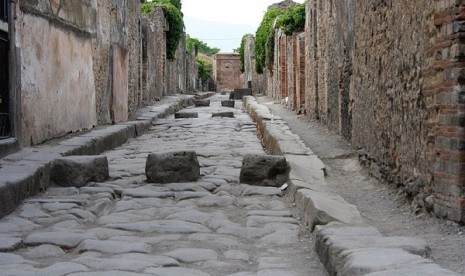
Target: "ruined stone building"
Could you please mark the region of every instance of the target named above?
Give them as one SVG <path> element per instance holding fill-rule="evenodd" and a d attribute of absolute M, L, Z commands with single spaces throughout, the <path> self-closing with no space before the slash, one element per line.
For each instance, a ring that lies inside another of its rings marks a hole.
<path fill-rule="evenodd" d="M 148 105 L 166 95 L 177 93 L 185 93 L 193 90 L 197 73 L 194 56 L 186 54 L 184 41 L 181 42 L 174 61 L 166 59 L 166 33 L 169 29 L 162 8 L 156 8 L 152 15 L 145 17 L 140 15 L 139 1 L 113 0 L 62 1 L 58 0 L 2 0 L 0 12 L 1 98 L 0 113 L 8 114 L 8 123 L 4 121 L 3 126 L 11 126 L 10 134 L 22 146 L 37 144 L 52 138 L 100 125 L 131 120 L 139 108 Z"/>
<path fill-rule="evenodd" d="M 242 87 L 240 66 L 240 55 L 233 53 L 219 53 L 214 55 L 213 66 L 213 75 L 214 81 L 216 85 L 216 91 L 220 92 L 224 90 L 231 90 Z"/>
<path fill-rule="evenodd" d="M 426 202 L 433 203 L 433 212 L 438 216 L 465 223 L 465 95 L 463 74 L 465 51 L 464 36 L 465 4 L 461 1 L 438 0 L 398 1 L 308 0 L 306 6 L 306 24 L 304 32 L 287 36 L 279 29 L 275 30 L 275 49 L 272 69 L 261 75 L 253 75 L 251 66 L 247 67 L 244 75 L 252 76 L 252 85 L 276 99 L 287 99 L 287 103 L 292 109 L 304 108 L 307 115 L 320 121 L 350 141 L 354 147 L 361 149 L 360 155 L 376 176 L 389 182 L 404 190 L 419 206 L 424 207 Z M 245 63 L 254 63 L 252 50 L 245 46 Z M 253 46 L 253 37 L 248 37 L 248 44 Z"/>

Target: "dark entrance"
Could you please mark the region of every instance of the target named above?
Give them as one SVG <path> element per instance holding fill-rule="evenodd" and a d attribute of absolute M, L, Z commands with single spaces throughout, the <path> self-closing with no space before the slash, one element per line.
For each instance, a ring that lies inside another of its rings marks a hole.
<path fill-rule="evenodd" d="M 0 139 L 5 138 L 10 136 L 9 102 L 9 63 L 8 59 L 9 45 L 8 33 L 3 29 L 2 31 L 0 28 Z M 8 0 L 0 0 L 0 20 L 4 27 L 8 21 Z"/>

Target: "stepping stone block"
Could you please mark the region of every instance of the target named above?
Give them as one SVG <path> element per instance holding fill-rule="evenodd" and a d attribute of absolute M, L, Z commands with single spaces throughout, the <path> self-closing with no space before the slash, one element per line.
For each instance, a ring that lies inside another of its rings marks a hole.
<path fill-rule="evenodd" d="M 109 178 L 109 174 L 108 161 L 106 156 L 71 156 L 55 159 L 51 166 L 51 170 L 50 174 L 51 180 L 60 186 L 67 187 L 81 187 L 85 186 L 90 182 L 103 182 Z"/>
<path fill-rule="evenodd" d="M 210 106 L 210 100 L 194 100 L 194 105 L 197 107 L 206 107 Z"/>
<path fill-rule="evenodd" d="M 278 187 L 285 183 L 288 179 L 290 168 L 285 157 L 281 156 L 267 155 L 257 155 L 249 154 L 244 156 L 240 173 L 240 182 L 242 183 L 259 186 L 269 186 Z"/>
<path fill-rule="evenodd" d="M 190 112 L 179 112 L 175 113 L 175 119 L 182 118 L 198 118 L 198 113 L 194 112 L 188 113 Z"/>
<path fill-rule="evenodd" d="M 243 89 L 234 89 L 234 91 L 230 93 L 230 95 L 229 99 L 232 100 L 239 100 L 243 98 L 245 96 L 251 96 L 252 94 L 252 90 L 247 88 Z"/>
<path fill-rule="evenodd" d="M 212 117 L 223 117 L 234 118 L 234 113 L 232 112 L 219 112 L 217 113 L 212 113 Z"/>
<path fill-rule="evenodd" d="M 145 170 L 148 182 L 153 183 L 167 183 L 188 182 L 197 181 L 200 177 L 200 168 L 196 153 L 193 151 L 179 151 L 177 152 L 154 153 L 148 154 Z"/>
<path fill-rule="evenodd" d="M 223 100 L 225 101 L 221 101 L 221 105 L 224 107 L 234 107 L 235 105 L 235 100 Z"/>

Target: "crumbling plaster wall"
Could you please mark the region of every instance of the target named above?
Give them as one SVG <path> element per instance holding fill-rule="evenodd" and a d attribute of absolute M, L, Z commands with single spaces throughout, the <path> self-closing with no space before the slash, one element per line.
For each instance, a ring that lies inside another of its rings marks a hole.
<path fill-rule="evenodd" d="M 29 1 L 24 0 L 19 2 L 16 14 L 15 26 L 16 30 L 17 52 L 19 53 L 20 73 L 19 85 L 21 94 L 21 145 L 35 144 L 71 131 L 75 131 L 92 127 L 97 124 L 96 107 L 96 102 L 94 90 L 95 82 L 92 66 L 92 39 L 96 31 L 96 1 L 70 2 Z"/>

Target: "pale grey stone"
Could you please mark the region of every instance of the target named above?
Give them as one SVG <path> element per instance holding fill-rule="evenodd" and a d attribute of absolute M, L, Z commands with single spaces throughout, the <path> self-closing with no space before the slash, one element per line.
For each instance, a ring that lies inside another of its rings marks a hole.
<path fill-rule="evenodd" d="M 264 210 L 252 210 L 247 213 L 247 216 L 263 216 L 282 217 L 292 217 L 292 214 L 288 211 L 282 211 Z"/>
<path fill-rule="evenodd" d="M 46 203 L 42 204 L 42 208 L 47 211 L 52 212 L 63 210 L 69 210 L 78 207 L 78 205 L 73 203 L 64 203 L 57 202 L 53 203 Z"/>
<path fill-rule="evenodd" d="M 0 253 L 0 265 L 20 264 L 35 264 L 35 262 L 29 261 L 23 258 L 22 256 L 11 253 Z"/>
<path fill-rule="evenodd" d="M 64 255 L 65 253 L 62 248 L 61 248 L 57 246 L 51 245 L 45 244 L 47 245 L 41 245 L 37 247 L 32 248 L 24 254 L 26 257 L 34 259 L 38 259 L 55 257 L 59 257 Z"/>
<path fill-rule="evenodd" d="M 21 246 L 22 242 L 22 239 L 17 237 L 8 236 L 4 236 L 0 235 L 0 252 L 6 252 L 13 251 L 17 249 Z"/>
<path fill-rule="evenodd" d="M 52 196 L 66 196 L 75 195 L 79 194 L 79 190 L 75 187 L 50 187 L 47 191 L 47 195 Z"/>
<path fill-rule="evenodd" d="M 195 200 L 198 206 L 203 207 L 225 207 L 233 205 L 235 202 L 235 197 L 231 196 L 224 195 L 222 196 L 212 195 L 208 195 L 201 198 Z"/>
<path fill-rule="evenodd" d="M 376 272 L 365 274 L 367 276 L 435 276 L 439 275 L 444 276 L 457 276 L 462 275 L 457 273 L 450 270 L 445 269 L 436 264 L 423 264 L 419 265 L 415 265 L 403 268 L 393 268 Z"/>
<path fill-rule="evenodd" d="M 231 250 L 224 252 L 225 259 L 226 258 L 235 260 L 248 261 L 250 260 L 249 255 L 245 252 L 241 250 Z"/>
<path fill-rule="evenodd" d="M 178 233 L 182 234 L 199 233 L 203 232 L 207 233 L 212 231 L 202 225 L 196 223 L 192 223 L 178 220 L 153 220 L 155 221 L 137 222 L 132 223 L 110 224 L 106 226 L 110 228 L 125 230 L 130 231 L 135 231 L 147 233 Z"/>
<path fill-rule="evenodd" d="M 80 253 L 87 251 L 95 251 L 103 253 L 116 254 L 129 253 L 133 252 L 138 253 L 151 253 L 151 246 L 145 243 L 139 242 L 134 242 L 130 243 L 126 242 L 109 240 L 98 240 L 86 239 L 80 243 L 77 249 Z"/>
<path fill-rule="evenodd" d="M 179 248 L 181 249 L 176 249 L 172 251 L 163 253 L 163 255 L 174 258 L 175 259 L 181 262 L 186 263 L 200 262 L 201 261 L 216 260 L 218 257 L 217 253 L 213 250 L 209 249 L 195 248 Z"/>
<path fill-rule="evenodd" d="M 299 224 L 299 221 L 291 217 L 282 217 L 262 216 L 249 216 L 246 223 L 247 227 L 253 227 L 264 224 L 271 223 L 282 223 Z"/>
<path fill-rule="evenodd" d="M 283 192 L 279 189 L 275 187 L 255 187 L 247 185 L 247 187 L 245 187 L 242 193 L 242 196 L 252 196 L 256 195 L 269 196 L 282 196 Z"/>
<path fill-rule="evenodd" d="M 88 239 L 95 238 L 95 236 L 91 234 L 87 233 L 75 233 L 67 231 L 56 231 L 52 232 L 39 232 L 33 233 L 27 236 L 24 241 L 25 244 L 34 246 L 35 245 L 49 244 L 56 245 L 62 247 L 69 248 L 73 248 L 77 246 L 82 240 Z"/>
<path fill-rule="evenodd" d="M 73 261 L 87 266 L 93 269 L 106 271 L 109 270 L 118 270 L 123 271 L 136 272 L 140 271 L 149 267 L 154 267 L 159 266 L 155 263 L 150 261 L 144 260 L 131 259 L 119 258 L 99 258 L 83 257 L 78 258 L 73 260 Z"/>
<path fill-rule="evenodd" d="M 27 219 L 31 219 L 33 220 L 39 218 L 45 218 L 50 217 L 50 215 L 42 211 L 39 204 L 24 204 L 21 209 L 19 216 Z"/>
<path fill-rule="evenodd" d="M 165 256 L 156 255 L 152 255 L 137 253 L 127 253 L 129 254 L 125 254 L 117 255 L 113 256 L 113 259 L 127 259 L 144 261 L 149 262 L 156 265 L 156 266 L 167 267 L 176 267 L 180 265 L 179 261 L 173 258 Z M 173 240 L 179 240 L 179 235 L 178 238 Z"/>
<path fill-rule="evenodd" d="M 376 248 L 368 248 L 364 249 L 354 249 L 345 251 L 343 260 L 341 258 L 341 267 L 340 271 L 341 275 L 364 275 L 373 272 L 395 268 L 407 268 L 413 266 L 427 264 L 431 264 L 433 261 L 409 253 L 399 248 L 378 249 Z"/>
<path fill-rule="evenodd" d="M 107 271 L 89 272 L 81 272 L 69 274 L 68 276 L 153 276 L 153 274 L 137 273 L 125 271 L 111 270 Z"/>
<path fill-rule="evenodd" d="M 123 196 L 137 197 L 140 198 L 174 198 L 174 193 L 170 191 L 155 191 L 144 188 L 136 188 L 134 189 L 124 189 L 122 193 Z"/>
<path fill-rule="evenodd" d="M 166 219 L 172 219 L 185 221 L 195 223 L 204 224 L 212 218 L 212 215 L 202 212 L 194 210 L 190 211 L 185 211 L 177 213 L 172 214 L 166 217 Z"/>
<path fill-rule="evenodd" d="M 203 272 L 199 270 L 186 268 L 174 267 L 172 268 L 149 268 L 145 270 L 144 269 L 144 273 L 147 273 L 151 275 L 164 276 L 211 276 L 210 274 Z"/>
<path fill-rule="evenodd" d="M 13 216 L 12 217 L 11 215 L 4 218 L 0 222 L 0 233 L 11 234 L 17 232 L 26 232 L 24 233 L 30 232 L 40 227 L 39 225 L 34 223 L 30 221 L 19 217 Z"/>
<path fill-rule="evenodd" d="M 196 198 L 200 198 L 203 197 L 208 196 L 211 194 L 208 192 L 197 192 L 186 191 L 182 192 L 177 192 L 175 195 L 175 199 L 179 201 Z"/>
<path fill-rule="evenodd" d="M 83 265 L 69 262 L 63 262 L 61 263 L 56 263 L 49 266 L 40 270 L 36 275 L 39 276 L 62 276 L 67 275 L 71 273 L 81 272 L 85 272 L 89 270 L 88 269 L 87 267 Z"/>

